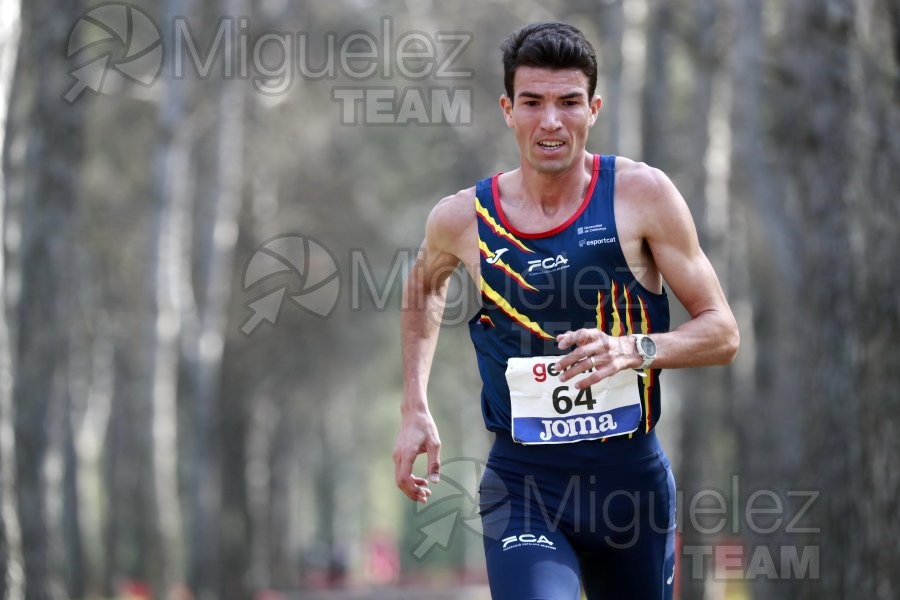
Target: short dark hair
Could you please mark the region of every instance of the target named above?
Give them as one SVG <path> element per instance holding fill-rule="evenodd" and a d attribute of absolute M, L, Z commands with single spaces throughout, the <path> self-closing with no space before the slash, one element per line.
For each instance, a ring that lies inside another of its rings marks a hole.
<path fill-rule="evenodd" d="M 553 69 L 580 69 L 588 79 L 588 98 L 593 97 L 596 88 L 597 76 L 597 61 L 594 49 L 582 32 L 573 26 L 559 22 L 543 22 L 529 24 L 516 31 L 504 40 L 500 47 L 503 53 L 504 83 L 507 96 L 514 100 L 514 78 L 517 67 L 531 67 Z"/>

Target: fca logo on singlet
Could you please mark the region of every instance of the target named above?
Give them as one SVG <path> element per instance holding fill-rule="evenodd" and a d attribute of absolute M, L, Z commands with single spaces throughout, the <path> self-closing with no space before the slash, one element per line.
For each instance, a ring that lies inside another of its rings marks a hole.
<path fill-rule="evenodd" d="M 543 259 L 537 259 L 528 261 L 529 267 L 526 273 L 530 274 L 535 270 L 540 268 L 544 272 L 561 269 L 562 268 L 567 268 L 569 262 L 565 255 L 566 254 L 560 254 L 555 257 L 550 257 Z"/>

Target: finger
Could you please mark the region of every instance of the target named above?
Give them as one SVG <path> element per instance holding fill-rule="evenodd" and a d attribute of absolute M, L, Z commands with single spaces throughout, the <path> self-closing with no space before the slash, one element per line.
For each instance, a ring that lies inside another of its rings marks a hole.
<path fill-rule="evenodd" d="M 579 351 L 580 347 L 576 347 L 567 354 L 561 357 L 556 366 L 562 371 L 569 368 L 583 358 L 584 353 Z M 559 344 L 560 349 L 565 349 L 571 347 L 577 338 L 577 332 L 568 332 L 559 336 L 561 337 L 565 336 L 563 342 Z"/>
<path fill-rule="evenodd" d="M 594 369 L 597 367 L 599 361 L 597 361 L 595 356 L 588 354 L 585 350 L 585 356 L 577 360 L 562 372 L 559 378 L 561 382 L 569 381 L 578 376 Z M 592 357 L 594 360 L 593 364 L 591 361 Z"/>
<path fill-rule="evenodd" d="M 612 366 L 608 364 L 599 367 L 599 368 L 579 379 L 574 384 L 574 388 L 578 390 L 584 389 L 591 386 L 612 375 L 617 371 Z"/>
<path fill-rule="evenodd" d="M 408 496 L 413 500 L 417 496 L 416 485 L 412 480 L 411 473 L 415 455 L 410 453 L 398 450 L 394 454 L 395 466 L 395 481 L 397 486 Z"/>
<path fill-rule="evenodd" d="M 564 372 L 572 367 L 581 361 L 586 357 L 587 349 L 583 348 L 576 348 L 561 358 L 556 364 L 557 370 Z"/>
<path fill-rule="evenodd" d="M 557 341 L 559 349 L 565 349 L 575 345 L 581 345 L 595 341 L 598 337 L 598 330 L 594 329 L 585 329 L 583 328 L 575 331 L 568 331 L 557 336 Z"/>
<path fill-rule="evenodd" d="M 574 332 L 568 332 L 560 335 L 559 349 L 565 349 L 576 345 L 576 347 L 568 356 L 576 352 L 579 348 L 590 344 L 594 344 L 600 340 L 600 332 L 596 329 L 580 329 Z M 578 360 L 585 357 L 586 353 L 574 354 L 575 355 L 563 364 L 566 368 Z"/>
<path fill-rule="evenodd" d="M 414 474 L 409 474 L 405 483 L 404 492 L 411 500 L 418 501 L 423 501 L 423 498 L 426 498 L 431 495 L 431 491 L 428 487 L 428 481 L 424 478 L 415 476 Z"/>
<path fill-rule="evenodd" d="M 556 339 L 558 347 L 562 350 L 564 350 L 572 346 L 574 342 L 574 334 L 572 331 L 568 331 L 561 334 L 557 335 Z"/>
<path fill-rule="evenodd" d="M 579 329 L 575 334 L 575 344 L 579 346 L 595 342 L 599 339 L 599 331 L 596 329 Z"/>
<path fill-rule="evenodd" d="M 427 480 L 411 475 L 412 480 L 415 482 L 415 489 L 414 494 L 410 496 L 411 499 L 418 502 L 425 503 L 433 492 L 428 488 L 428 484 Z"/>
<path fill-rule="evenodd" d="M 560 377 L 562 381 L 569 379 L 574 375 L 593 367 L 589 361 L 590 357 L 593 357 L 599 364 L 599 354 L 602 348 L 598 343 L 579 345 L 562 358 L 557 365 L 560 371 L 567 375 L 566 377 Z M 586 364 L 580 364 L 586 361 L 588 361 Z"/>
<path fill-rule="evenodd" d="M 440 479 L 440 469 L 441 465 L 440 454 L 440 449 L 441 445 L 439 441 L 429 443 L 427 447 L 428 463 L 428 474 L 430 482 L 437 483 Z"/>

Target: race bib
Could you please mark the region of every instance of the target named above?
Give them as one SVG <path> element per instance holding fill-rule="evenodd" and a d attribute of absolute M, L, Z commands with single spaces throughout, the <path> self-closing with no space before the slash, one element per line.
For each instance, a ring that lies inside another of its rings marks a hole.
<path fill-rule="evenodd" d="M 550 444 L 569 443 L 627 434 L 638 430 L 642 412 L 636 373 L 630 369 L 619 372 L 583 390 L 574 388 L 575 379 L 561 384 L 556 364 L 560 356 L 509 358 L 506 371 L 511 403 L 513 440 L 523 444 Z"/>

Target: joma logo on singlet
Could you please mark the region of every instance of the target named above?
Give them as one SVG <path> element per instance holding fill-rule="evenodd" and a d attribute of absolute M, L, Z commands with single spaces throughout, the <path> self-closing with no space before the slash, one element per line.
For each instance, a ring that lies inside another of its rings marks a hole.
<path fill-rule="evenodd" d="M 491 256 L 484 260 L 489 264 L 495 264 L 500 258 L 502 254 L 508 251 L 508 248 L 500 248 Z"/>
<path fill-rule="evenodd" d="M 541 419 L 544 430 L 539 436 L 542 441 L 548 441 L 556 439 L 576 437 L 587 434 L 597 434 L 615 430 L 619 427 L 610 414 L 604 414 L 597 417 L 590 415 L 561 419 Z"/>
<path fill-rule="evenodd" d="M 560 254 L 555 257 L 550 257 L 543 259 L 537 259 L 528 261 L 529 266 L 527 271 L 528 275 L 538 269 L 544 272 L 557 270 L 568 267 L 568 260 L 564 254 Z"/>

